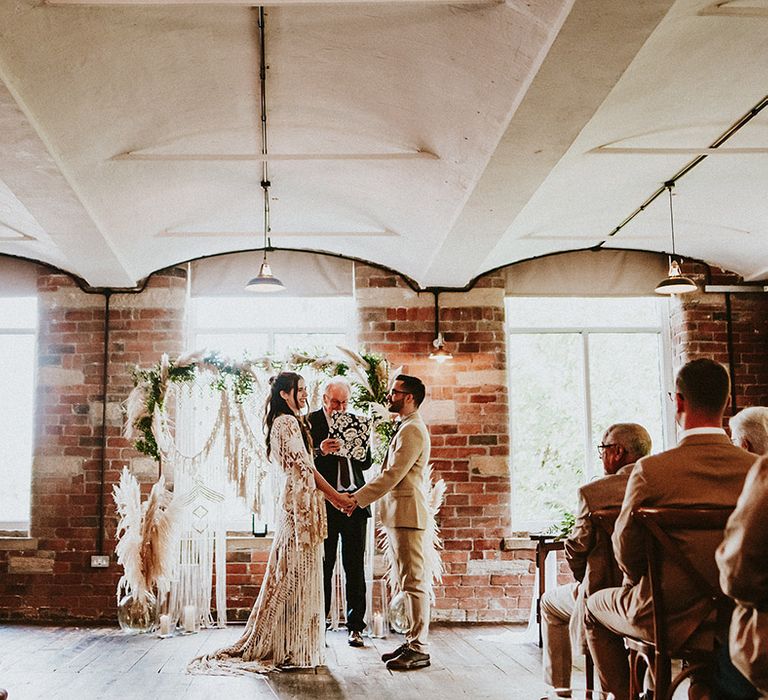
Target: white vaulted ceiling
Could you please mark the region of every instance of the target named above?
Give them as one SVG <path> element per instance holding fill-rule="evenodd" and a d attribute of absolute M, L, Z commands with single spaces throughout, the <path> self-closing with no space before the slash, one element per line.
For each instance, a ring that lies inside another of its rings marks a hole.
<path fill-rule="evenodd" d="M 731 269 L 752 280 L 768 277 L 768 109 L 758 113 L 714 152 L 705 149 L 768 96 L 768 2 L 764 0 L 516 0 L 447 4 L 438 0 L 304 4 L 298 0 L 276 0 L 267 8 L 266 37 L 272 231 L 274 247 L 336 253 L 381 264 L 408 275 L 421 286 L 461 287 L 489 269 L 545 254 L 594 246 L 664 251 L 670 249 L 667 199 L 661 196 L 616 233 L 616 229 L 670 178 L 704 152 L 706 158 L 676 182 L 675 217 L 677 252 Z M 259 38 L 256 9 L 239 0 L 0 0 L 0 252 L 53 264 L 99 287 L 131 287 L 155 270 L 198 257 L 261 247 L 262 214 L 259 115 Z"/>

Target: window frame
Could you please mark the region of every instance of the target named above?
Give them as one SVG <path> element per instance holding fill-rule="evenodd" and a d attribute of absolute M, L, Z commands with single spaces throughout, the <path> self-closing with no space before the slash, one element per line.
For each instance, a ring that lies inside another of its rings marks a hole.
<path fill-rule="evenodd" d="M 9 537 L 28 536 L 31 530 L 32 510 L 32 496 L 31 492 L 33 479 L 35 436 L 36 415 L 37 407 L 38 365 L 37 359 L 39 352 L 39 298 L 35 295 L 27 295 L 22 297 L 3 297 L 3 299 L 21 298 L 34 300 L 33 324 L 28 326 L 0 326 L 0 336 L 5 337 L 9 336 L 18 337 L 32 337 L 32 392 L 31 429 L 29 451 L 29 480 L 28 484 L 30 493 L 29 516 L 27 520 L 23 521 L 0 520 L 0 537 Z"/>
<path fill-rule="evenodd" d="M 647 334 L 658 335 L 660 366 L 660 383 L 663 391 L 669 391 L 674 386 L 672 367 L 672 343 L 668 300 L 648 296 L 658 303 L 659 324 L 652 326 L 613 326 L 595 325 L 553 326 L 513 326 L 505 319 L 505 337 L 509 348 L 509 338 L 514 335 L 580 335 L 580 394 L 582 406 L 582 431 L 583 453 L 586 479 L 585 483 L 602 475 L 598 463 L 592 455 L 596 441 L 592 431 L 592 406 L 590 382 L 590 357 L 589 340 L 591 335 Z M 654 451 L 666 450 L 674 441 L 676 433 L 674 412 L 668 402 L 662 401 L 662 433 L 663 445 Z M 514 418 L 510 409 L 509 416 L 510 478 L 513 491 L 515 484 L 515 446 L 513 422 Z M 529 523 L 516 521 L 512 503 L 510 503 L 512 528 L 517 531 L 519 526 Z M 507 362 L 507 390 L 512 391 L 511 363 Z M 505 317 L 508 304 L 517 297 L 511 295 L 505 297 Z M 591 297 L 572 297 L 580 299 L 588 299 Z M 564 302 L 571 297 L 562 297 Z M 551 297 L 537 297 L 542 299 Z"/>

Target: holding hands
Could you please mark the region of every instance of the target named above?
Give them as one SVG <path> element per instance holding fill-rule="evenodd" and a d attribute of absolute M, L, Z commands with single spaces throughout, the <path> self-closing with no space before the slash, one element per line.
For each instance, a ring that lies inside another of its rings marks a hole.
<path fill-rule="evenodd" d="M 338 509 L 348 515 L 349 517 L 357 507 L 357 502 L 353 494 L 343 492 L 345 493 L 338 493 L 332 504 Z"/>

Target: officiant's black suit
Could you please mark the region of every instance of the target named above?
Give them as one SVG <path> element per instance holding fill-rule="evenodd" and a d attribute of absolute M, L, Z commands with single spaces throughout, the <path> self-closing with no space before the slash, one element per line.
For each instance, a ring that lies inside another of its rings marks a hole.
<path fill-rule="evenodd" d="M 339 536 L 342 544 L 342 562 L 346 578 L 347 626 L 350 631 L 363 631 L 365 627 L 366 591 L 364 568 L 364 557 L 366 540 L 367 522 L 371 514 L 369 508 L 355 510 L 351 516 L 347 516 L 326 502 L 328 533 L 325 543 L 324 573 L 325 609 L 327 617 L 330 610 L 333 571 L 335 566 Z M 324 478 L 336 489 L 339 484 L 339 467 L 347 468 L 347 459 L 332 454 L 322 455 L 319 448 L 321 442 L 328 437 L 329 427 L 325 412 L 321 409 L 308 415 L 314 449 L 315 466 Z M 356 490 L 365 484 L 363 472 L 371 467 L 370 449 L 364 461 L 350 459 L 353 481 L 349 490 Z"/>

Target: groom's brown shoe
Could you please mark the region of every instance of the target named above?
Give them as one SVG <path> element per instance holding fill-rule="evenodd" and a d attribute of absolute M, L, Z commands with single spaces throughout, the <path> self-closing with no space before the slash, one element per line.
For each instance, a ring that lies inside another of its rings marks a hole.
<path fill-rule="evenodd" d="M 381 659 L 383 662 L 387 662 L 397 657 L 405 651 L 409 647 L 405 643 L 400 646 L 391 652 L 386 653 L 382 654 Z"/>
<path fill-rule="evenodd" d="M 430 658 L 429 654 L 419 652 L 409 647 L 407 647 L 402 653 L 395 658 L 388 661 L 386 665 L 387 669 L 400 671 L 411 670 L 430 666 Z"/>

